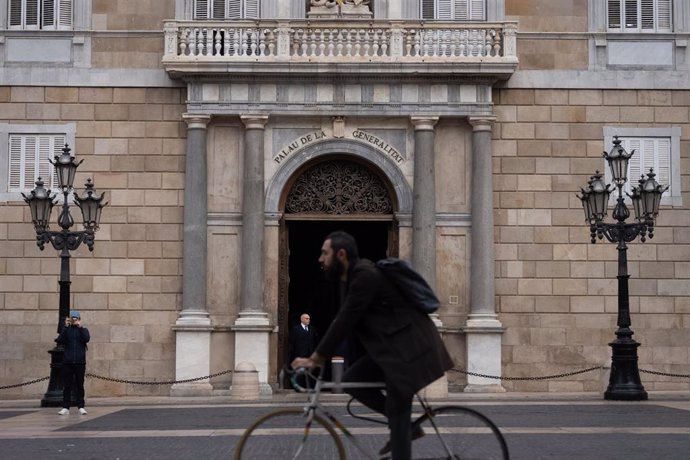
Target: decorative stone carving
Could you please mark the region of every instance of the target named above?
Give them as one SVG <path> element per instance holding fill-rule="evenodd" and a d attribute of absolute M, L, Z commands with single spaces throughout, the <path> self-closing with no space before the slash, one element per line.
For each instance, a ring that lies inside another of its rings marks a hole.
<path fill-rule="evenodd" d="M 342 160 L 333 160 L 320 163 L 306 170 L 297 180 L 288 194 L 285 206 L 285 213 L 309 213 L 342 215 L 347 214 L 389 214 L 393 212 L 392 202 L 388 191 L 382 180 L 362 165 L 353 162 Z"/>
<path fill-rule="evenodd" d="M 310 18 L 316 18 L 331 19 L 335 18 L 346 19 L 371 19 L 373 15 L 369 7 L 370 0 L 311 0 L 310 4 L 311 8 L 307 15 Z"/>

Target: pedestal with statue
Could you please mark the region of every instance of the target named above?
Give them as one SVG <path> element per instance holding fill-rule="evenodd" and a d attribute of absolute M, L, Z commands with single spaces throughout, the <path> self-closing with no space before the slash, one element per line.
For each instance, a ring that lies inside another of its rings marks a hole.
<path fill-rule="evenodd" d="M 311 19 L 371 19 L 373 15 L 369 7 L 370 0 L 311 0 L 310 7 L 307 17 Z"/>

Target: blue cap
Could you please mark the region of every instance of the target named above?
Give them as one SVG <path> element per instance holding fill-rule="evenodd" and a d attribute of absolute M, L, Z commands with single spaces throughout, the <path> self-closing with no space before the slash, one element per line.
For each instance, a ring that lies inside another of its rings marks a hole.
<path fill-rule="evenodd" d="M 78 311 L 71 311 L 70 313 L 70 317 L 75 318 L 79 318 L 80 320 L 80 312 Z"/>

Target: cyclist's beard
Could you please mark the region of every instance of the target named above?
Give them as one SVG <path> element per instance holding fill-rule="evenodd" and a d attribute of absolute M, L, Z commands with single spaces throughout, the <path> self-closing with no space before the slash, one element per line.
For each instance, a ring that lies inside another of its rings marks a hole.
<path fill-rule="evenodd" d="M 326 278 L 330 280 L 334 280 L 339 279 L 344 270 L 344 266 L 340 260 L 334 257 L 332 264 L 328 267 L 324 267 L 325 274 Z"/>

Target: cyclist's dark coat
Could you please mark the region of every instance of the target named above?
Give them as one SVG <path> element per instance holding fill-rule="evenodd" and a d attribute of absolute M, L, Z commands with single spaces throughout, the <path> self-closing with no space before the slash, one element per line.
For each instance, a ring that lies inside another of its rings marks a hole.
<path fill-rule="evenodd" d="M 403 298 L 371 261 L 362 258 L 351 266 L 348 275 L 347 290 L 344 302 L 330 327 L 315 351 L 321 356 L 328 357 L 332 355 L 335 349 L 348 334 L 353 332 L 371 357 L 381 368 L 386 376 L 387 385 L 394 385 L 401 393 L 411 395 L 441 377 L 445 371 L 453 367 L 453 363 L 442 341 L 436 326 L 426 314 L 406 304 Z"/>

